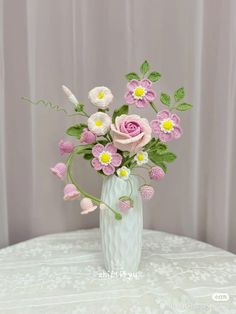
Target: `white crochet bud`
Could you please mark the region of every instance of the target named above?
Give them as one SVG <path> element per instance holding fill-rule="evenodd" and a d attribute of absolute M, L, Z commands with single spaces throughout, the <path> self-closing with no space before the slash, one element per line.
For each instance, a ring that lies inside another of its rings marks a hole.
<path fill-rule="evenodd" d="M 64 85 L 62 85 L 62 88 L 64 92 L 68 98 L 71 103 L 75 105 L 77 105 L 79 103 L 75 96 L 74 95 L 69 88 Z"/>

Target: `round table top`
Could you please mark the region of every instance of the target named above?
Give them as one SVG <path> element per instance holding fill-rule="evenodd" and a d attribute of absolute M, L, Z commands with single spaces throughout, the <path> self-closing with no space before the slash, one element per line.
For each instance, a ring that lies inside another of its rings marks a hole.
<path fill-rule="evenodd" d="M 142 258 L 139 272 L 132 274 L 109 274 L 104 270 L 102 257 L 99 228 L 59 234 L 46 235 L 0 250 L 0 313 L 36 314 L 70 314 L 83 313 L 87 314 L 114 313 L 154 314 L 159 313 L 169 314 L 188 313 L 204 313 L 236 314 L 236 256 L 230 253 L 204 243 L 188 238 L 150 230 L 144 230 Z"/>

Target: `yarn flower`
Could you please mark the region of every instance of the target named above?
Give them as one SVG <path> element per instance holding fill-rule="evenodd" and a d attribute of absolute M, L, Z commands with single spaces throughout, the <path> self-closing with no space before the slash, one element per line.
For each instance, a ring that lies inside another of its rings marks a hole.
<path fill-rule="evenodd" d="M 153 196 L 155 192 L 153 187 L 149 185 L 145 185 L 147 184 L 143 185 L 142 185 L 139 190 L 141 195 L 142 199 L 146 200 L 150 200 Z"/>
<path fill-rule="evenodd" d="M 143 151 L 138 152 L 135 156 L 134 159 L 136 162 L 138 166 L 140 166 L 144 164 L 148 163 L 148 153 Z"/>
<path fill-rule="evenodd" d="M 101 144 L 97 144 L 93 147 L 92 152 L 93 156 L 95 157 L 92 161 L 92 165 L 96 171 L 102 170 L 105 175 L 112 175 L 115 171 L 115 167 L 119 167 L 122 161 L 122 157 L 121 155 L 117 153 L 117 149 L 112 143 L 108 143 L 105 147 Z"/>
<path fill-rule="evenodd" d="M 88 129 L 93 133 L 99 136 L 104 135 L 109 131 L 112 122 L 109 115 L 103 112 L 99 112 L 92 114 L 88 119 Z"/>
<path fill-rule="evenodd" d="M 130 197 L 126 196 L 123 196 L 122 198 L 121 196 L 118 202 L 118 207 L 121 212 L 125 214 L 127 213 L 129 209 L 133 207 L 133 201 Z"/>
<path fill-rule="evenodd" d="M 180 124 L 180 119 L 177 114 L 173 114 L 168 110 L 163 110 L 159 112 L 158 112 L 155 119 L 150 123 L 153 133 L 157 135 L 162 142 L 166 142 L 171 141 L 171 140 L 180 138 L 183 132 L 179 124 Z"/>
<path fill-rule="evenodd" d="M 59 146 L 60 154 L 63 155 L 66 153 L 70 153 L 73 152 L 75 146 L 72 142 L 68 141 L 61 140 L 58 145 Z"/>
<path fill-rule="evenodd" d="M 117 173 L 118 177 L 119 177 L 124 180 L 128 180 L 130 175 L 130 171 L 131 173 L 130 169 L 129 169 L 125 166 L 122 167 L 117 170 Z"/>
<path fill-rule="evenodd" d="M 113 99 L 113 95 L 110 90 L 109 88 L 103 86 L 99 87 L 96 87 L 89 91 L 88 97 L 91 103 L 98 107 L 102 109 L 105 109 L 112 103 Z"/>
<path fill-rule="evenodd" d="M 96 140 L 96 134 L 95 134 L 87 129 L 88 128 L 84 128 L 82 133 L 80 137 L 80 143 L 85 144 L 91 144 L 95 142 Z"/>
<path fill-rule="evenodd" d="M 153 166 L 155 167 L 152 167 L 149 173 L 149 175 L 150 179 L 157 180 L 161 180 L 163 177 L 164 179 L 165 173 L 162 168 L 158 166 Z"/>
<path fill-rule="evenodd" d="M 64 200 L 74 200 L 80 197 L 80 193 L 79 192 L 75 186 L 74 184 L 67 184 L 64 189 Z"/>
<path fill-rule="evenodd" d="M 145 107 L 148 103 L 154 100 L 156 96 L 154 91 L 151 89 L 152 85 L 151 81 L 147 79 L 143 79 L 139 81 L 134 79 L 130 81 L 127 85 L 128 90 L 126 94 L 125 95 L 125 100 L 128 104 L 133 105 L 134 103 L 137 107 L 141 108 Z"/>
<path fill-rule="evenodd" d="M 93 211 L 97 208 L 97 206 L 93 204 L 92 200 L 89 198 L 83 198 L 80 203 L 81 208 L 82 210 L 81 214 L 87 214 Z"/>
<path fill-rule="evenodd" d="M 58 178 L 63 179 L 66 172 L 67 167 L 66 166 L 64 163 L 57 163 L 54 167 L 50 168 L 50 169 L 54 175 L 56 175 Z"/>

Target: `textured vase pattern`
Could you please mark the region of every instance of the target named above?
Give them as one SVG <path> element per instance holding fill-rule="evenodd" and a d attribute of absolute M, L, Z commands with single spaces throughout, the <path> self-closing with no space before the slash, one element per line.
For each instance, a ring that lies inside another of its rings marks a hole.
<path fill-rule="evenodd" d="M 139 266 L 141 255 L 142 241 L 143 219 L 142 201 L 138 189 L 138 181 L 136 177 L 130 175 L 130 182 L 121 179 L 114 175 L 104 179 L 101 198 L 106 203 L 118 211 L 117 204 L 120 197 L 125 195 L 129 195 L 131 191 L 131 184 L 132 186 L 132 192 L 131 197 L 134 202 L 133 208 L 129 209 L 128 214 L 122 214 L 122 220 L 116 220 L 113 213 L 108 209 L 100 210 L 100 227 L 102 242 L 103 256 L 106 270 L 110 272 L 114 271 L 119 272 L 123 271 L 126 272 L 136 272 Z"/>

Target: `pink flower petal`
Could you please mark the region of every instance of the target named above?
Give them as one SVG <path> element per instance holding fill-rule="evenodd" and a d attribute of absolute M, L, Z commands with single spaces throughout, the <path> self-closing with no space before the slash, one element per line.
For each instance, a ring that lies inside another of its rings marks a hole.
<path fill-rule="evenodd" d="M 161 131 L 160 126 L 160 122 L 158 120 L 154 120 L 150 122 L 150 125 L 154 134 L 159 134 Z"/>
<path fill-rule="evenodd" d="M 98 159 L 99 158 L 94 158 L 91 163 L 93 164 L 91 165 L 95 168 L 94 169 L 98 171 L 102 169 L 102 165 Z"/>
<path fill-rule="evenodd" d="M 93 147 L 92 152 L 93 156 L 98 157 L 100 154 L 101 153 L 104 151 L 104 146 L 101 144 L 97 144 Z"/>
<path fill-rule="evenodd" d="M 148 89 L 152 86 L 152 82 L 150 80 L 146 79 L 142 79 L 140 82 L 140 85 L 145 88 Z"/>
<path fill-rule="evenodd" d="M 117 152 L 117 148 L 111 143 L 110 143 L 106 144 L 106 145 L 104 150 L 110 152 L 111 154 L 115 154 Z"/>
<path fill-rule="evenodd" d="M 131 105 L 135 103 L 135 100 L 133 96 L 131 91 L 128 91 L 125 95 L 124 97 L 126 102 L 127 103 Z"/>
<path fill-rule="evenodd" d="M 144 108 L 146 106 L 147 102 L 144 97 L 143 99 L 139 99 L 135 101 L 135 105 L 139 108 Z"/>
<path fill-rule="evenodd" d="M 179 139 L 182 135 L 183 132 L 180 126 L 175 126 L 173 132 L 172 132 L 174 139 Z"/>
<path fill-rule="evenodd" d="M 176 124 L 174 125 L 178 126 L 180 122 L 180 119 L 178 115 L 176 114 L 171 114 L 171 120 Z"/>
<path fill-rule="evenodd" d="M 149 102 L 154 100 L 156 96 L 155 92 L 151 90 L 149 90 L 149 92 L 148 90 L 145 96 L 145 97 Z"/>
<path fill-rule="evenodd" d="M 160 132 L 159 135 L 159 139 L 163 142 L 168 142 L 172 140 L 173 140 L 173 133 L 168 133 Z"/>
<path fill-rule="evenodd" d="M 119 154 L 117 153 L 112 155 L 112 160 L 111 164 L 116 167 L 120 166 L 120 165 L 122 161 L 122 156 Z"/>
<path fill-rule="evenodd" d="M 102 167 L 104 168 L 102 169 L 104 174 L 107 175 L 112 175 L 115 171 L 115 167 L 112 165 L 110 164 Z"/>
<path fill-rule="evenodd" d="M 128 90 L 133 92 L 136 87 L 138 87 L 140 82 L 137 80 L 134 79 L 130 81 L 127 85 Z"/>
<path fill-rule="evenodd" d="M 157 120 L 161 121 L 170 117 L 171 114 L 169 110 L 161 110 L 163 111 L 159 111 L 156 116 Z"/>

